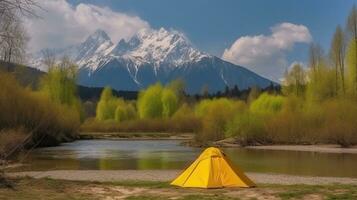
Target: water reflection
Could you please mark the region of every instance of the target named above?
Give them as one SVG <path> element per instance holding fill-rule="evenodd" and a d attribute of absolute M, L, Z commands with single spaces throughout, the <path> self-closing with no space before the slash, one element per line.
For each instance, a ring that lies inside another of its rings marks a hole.
<path fill-rule="evenodd" d="M 29 164 L 22 168 L 25 170 L 53 170 L 76 169 L 95 169 L 106 170 L 129 169 L 182 169 L 188 166 L 198 155 L 203 149 L 180 146 L 178 141 L 162 141 L 157 140 L 147 141 L 91 140 L 83 140 L 65 144 L 59 147 L 41 148 L 35 150 L 24 160 Z M 357 177 L 357 170 L 354 169 L 357 165 L 357 155 L 351 154 L 337 154 L 285 151 L 261 150 L 230 148 L 224 150 L 234 163 L 236 163 L 246 171 L 253 172 L 257 172 L 280 173 L 302 175 L 325 176 Z"/>

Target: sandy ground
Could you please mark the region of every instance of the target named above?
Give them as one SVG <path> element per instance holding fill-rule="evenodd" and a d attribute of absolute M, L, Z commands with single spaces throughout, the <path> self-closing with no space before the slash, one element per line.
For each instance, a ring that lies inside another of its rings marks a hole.
<path fill-rule="evenodd" d="M 59 170 L 57 171 L 37 171 L 19 172 L 9 173 L 8 176 L 28 176 L 36 178 L 43 178 L 47 177 L 55 179 L 87 181 L 112 182 L 116 182 L 132 180 L 141 181 L 170 181 L 174 179 L 182 171 L 174 170 Z M 336 183 L 345 184 L 357 184 L 357 178 L 350 178 L 328 177 L 317 177 L 299 176 L 276 174 L 250 173 L 246 173 L 250 178 L 257 183 L 270 184 L 277 184 L 288 185 L 297 184 L 320 185 Z"/>
<path fill-rule="evenodd" d="M 323 153 L 346 153 L 357 154 L 357 146 L 352 147 L 348 148 L 342 148 L 338 145 L 272 145 L 270 146 L 249 146 L 244 148 L 253 149 L 272 150 L 279 150 L 298 151 L 318 152 Z"/>

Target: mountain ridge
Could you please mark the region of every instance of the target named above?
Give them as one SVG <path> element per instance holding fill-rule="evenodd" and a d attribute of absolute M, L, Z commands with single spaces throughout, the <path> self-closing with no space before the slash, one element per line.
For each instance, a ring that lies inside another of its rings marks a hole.
<path fill-rule="evenodd" d="M 232 87 L 236 85 L 243 89 L 250 87 L 256 86 L 264 88 L 270 85 L 271 81 L 241 66 L 235 65 L 219 58 L 200 51 L 193 47 L 186 37 L 181 33 L 173 30 L 171 31 L 162 28 L 158 30 L 148 29 L 142 30 L 127 40 L 122 39 L 116 44 L 113 43 L 108 35 L 102 30 L 97 30 L 82 43 L 60 50 L 55 50 L 57 56 L 69 56 L 79 67 L 78 75 L 80 84 L 92 87 L 102 87 L 108 85 L 119 90 L 138 90 L 146 87 L 151 84 L 158 82 L 165 84 L 174 79 L 183 79 L 186 83 L 188 93 L 199 93 L 203 87 L 208 87 L 210 92 L 220 91 L 226 86 Z M 41 57 L 40 55 L 34 63 L 41 63 Z"/>

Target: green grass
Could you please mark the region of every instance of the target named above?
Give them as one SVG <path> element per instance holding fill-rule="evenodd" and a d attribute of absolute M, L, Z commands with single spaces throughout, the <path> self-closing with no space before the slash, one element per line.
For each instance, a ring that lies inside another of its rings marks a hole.
<path fill-rule="evenodd" d="M 209 195 L 202 195 L 197 194 L 193 195 L 186 195 L 176 199 L 179 200 L 239 200 L 239 198 L 232 198 L 221 194 Z M 137 196 L 134 196 L 126 198 L 126 200 L 161 200 L 164 198 L 161 196 L 148 196 L 141 195 Z"/>
<path fill-rule="evenodd" d="M 106 184 L 120 186 L 133 187 L 137 187 L 154 188 L 172 188 L 174 187 L 170 185 L 169 182 L 151 181 L 120 181 L 122 182 L 105 183 Z"/>

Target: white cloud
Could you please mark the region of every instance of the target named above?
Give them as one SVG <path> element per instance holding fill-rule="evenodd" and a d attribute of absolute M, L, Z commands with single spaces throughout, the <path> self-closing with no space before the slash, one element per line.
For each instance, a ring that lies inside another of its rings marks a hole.
<path fill-rule="evenodd" d="M 295 43 L 306 43 L 311 42 L 312 38 L 308 28 L 303 25 L 298 25 L 290 23 L 282 23 L 275 26 L 271 27 L 271 35 L 244 36 L 237 39 L 229 49 L 225 49 L 222 58 L 235 64 L 242 65 L 259 74 L 277 81 L 283 74 L 285 69 L 288 65 L 286 58 L 286 53 L 293 48 Z"/>
<path fill-rule="evenodd" d="M 116 42 L 123 38 L 127 39 L 141 29 L 150 27 L 147 22 L 136 16 L 131 16 L 127 14 L 114 11 L 106 7 L 99 7 L 94 5 L 82 3 L 76 6 L 72 6 L 65 0 L 47 0 L 45 1 L 41 1 L 41 7 L 45 10 L 39 11 L 40 19 L 29 19 L 26 21 L 26 25 L 30 38 L 30 42 L 29 46 L 31 51 L 37 51 L 43 48 L 63 47 L 80 42 L 97 29 L 100 28 L 107 32 L 110 37 Z"/>
<path fill-rule="evenodd" d="M 308 69 L 308 68 L 306 64 L 306 63 L 299 61 L 293 61 L 286 69 L 285 67 L 284 74 L 288 71 L 292 70 L 295 65 L 300 65 L 306 72 Z M 285 77 L 280 77 L 279 79 L 280 83 L 285 84 L 284 81 L 285 83 Z"/>
<path fill-rule="evenodd" d="M 307 65 L 303 62 L 299 61 L 294 61 L 289 65 L 288 70 L 290 70 L 296 65 L 300 65 L 302 68 L 306 70 L 307 69 Z"/>

